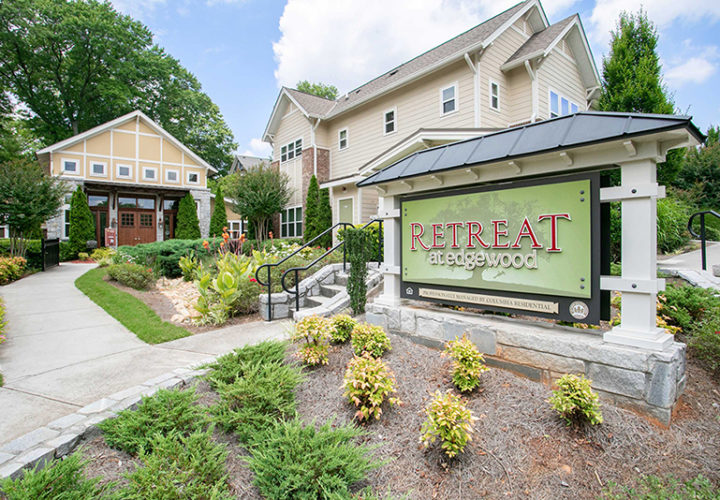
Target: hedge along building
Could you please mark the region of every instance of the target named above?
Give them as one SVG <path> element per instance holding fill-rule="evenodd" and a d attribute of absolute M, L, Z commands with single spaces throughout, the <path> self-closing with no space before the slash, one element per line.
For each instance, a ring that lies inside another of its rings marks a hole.
<path fill-rule="evenodd" d="M 668 149 L 697 145 L 704 138 L 687 117 L 617 113 L 582 112 L 414 153 L 359 182 L 357 186 L 378 188 L 381 218 L 385 220 L 383 293 L 368 308 L 367 320 L 427 342 L 439 343 L 466 332 L 493 363 L 549 383 L 563 373 L 585 373 L 603 396 L 651 415 L 668 424 L 672 409 L 685 384 L 685 346 L 656 325 L 656 295 L 666 284 L 656 276 L 656 200 L 666 193 L 656 182 L 656 163 L 664 161 Z M 621 323 L 607 331 L 574 329 L 543 322 L 527 322 L 437 308 L 431 304 L 449 304 L 575 322 L 596 324 L 609 319 L 611 290 L 622 292 Z M 622 203 L 622 276 L 609 276 L 609 201 Z M 599 171 L 620 167 L 621 186 L 603 188 Z"/>
<path fill-rule="evenodd" d="M 37 158 L 48 174 L 61 178 L 73 188 L 82 185 L 94 216 L 98 245 L 104 246 L 104 231 L 106 227 L 117 228 L 118 245 L 128 245 L 173 239 L 179 200 L 188 192 L 195 198 L 202 236 L 208 235 L 211 212 L 211 194 L 207 186 L 207 174 L 216 170 L 143 113 L 138 110 L 47 147 L 37 152 Z M 48 238 L 67 238 L 69 226 L 69 204 L 58 215 L 47 222 Z"/>

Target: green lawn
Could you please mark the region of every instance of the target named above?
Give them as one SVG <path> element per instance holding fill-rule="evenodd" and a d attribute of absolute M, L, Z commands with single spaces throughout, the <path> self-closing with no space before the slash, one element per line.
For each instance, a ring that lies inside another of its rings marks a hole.
<path fill-rule="evenodd" d="M 185 329 L 162 320 L 153 310 L 140 300 L 108 283 L 103 279 L 106 273 L 105 268 L 95 268 L 80 276 L 75 282 L 76 287 L 142 340 L 151 344 L 157 344 L 184 337 L 189 336 L 190 332 Z"/>

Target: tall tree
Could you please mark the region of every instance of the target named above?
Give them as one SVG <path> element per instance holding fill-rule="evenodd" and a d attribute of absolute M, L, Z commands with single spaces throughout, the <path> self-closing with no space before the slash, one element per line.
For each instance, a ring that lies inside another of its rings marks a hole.
<path fill-rule="evenodd" d="M 92 213 L 89 208 L 87 196 L 83 191 L 81 186 L 78 186 L 72 196 L 70 203 L 70 215 L 69 244 L 73 254 L 87 251 L 87 242 L 96 239 L 95 221 Z"/>
<path fill-rule="evenodd" d="M 232 163 L 232 153 L 237 146 L 217 107 L 202 90 L 198 80 L 176 60 L 152 43 L 152 34 L 146 26 L 114 10 L 109 2 L 94 0 L 16 0 L 0 2 L 0 87 L 6 89 L 31 110 L 34 116 L 29 120 L 31 130 L 47 144 L 59 141 L 136 109 L 140 109 L 223 173 Z"/>
<path fill-rule="evenodd" d="M 706 143 L 698 148 L 689 148 L 686 161 L 677 178 L 676 185 L 681 188 L 690 192 L 690 197 L 697 206 L 701 208 L 717 210 L 720 208 L 720 128 L 711 126 L 708 130 Z"/>
<path fill-rule="evenodd" d="M 308 242 L 317 236 L 321 231 L 317 230 L 319 199 L 319 187 L 317 179 L 315 175 L 313 175 L 310 180 L 307 192 L 303 232 L 305 242 Z"/>
<path fill-rule="evenodd" d="M 62 205 L 67 189 L 66 185 L 57 178 L 46 175 L 37 162 L 26 159 L 18 159 L 0 163 L 0 225 L 8 225 L 10 230 L 11 244 L 11 253 L 15 255 L 24 256 L 26 248 L 25 239 L 41 224 L 57 214 Z"/>
<path fill-rule="evenodd" d="M 180 239 L 197 239 L 201 237 L 201 234 L 195 201 L 191 193 L 187 193 L 181 200 L 179 204 L 175 232 L 175 238 Z"/>
<path fill-rule="evenodd" d="M 658 35 L 655 27 L 644 11 L 640 10 L 637 14 L 624 12 L 620 16 L 616 29 L 612 32 L 609 56 L 603 59 L 603 85 L 598 107 L 601 111 L 615 111 L 645 113 L 670 114 L 674 113 L 674 103 L 662 79 L 662 70 L 657 52 Z M 682 165 L 684 151 L 676 150 L 668 153 L 666 163 L 658 165 L 658 181 L 664 184 L 671 184 Z"/>
<path fill-rule="evenodd" d="M 228 225 L 226 207 L 223 195 L 222 186 L 218 184 L 215 191 L 215 202 L 213 211 L 210 222 L 210 237 L 216 237 L 221 236 Z"/>
<path fill-rule="evenodd" d="M 296 86 L 297 90 L 320 97 L 331 100 L 335 100 L 338 94 L 338 89 L 333 85 L 325 84 L 320 82 L 316 83 L 312 83 L 307 80 L 303 80 L 298 82 Z"/>

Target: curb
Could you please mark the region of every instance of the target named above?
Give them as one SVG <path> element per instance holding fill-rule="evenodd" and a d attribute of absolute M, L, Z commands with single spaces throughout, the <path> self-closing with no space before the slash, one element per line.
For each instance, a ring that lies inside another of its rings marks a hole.
<path fill-rule="evenodd" d="M 217 360 L 222 355 L 210 357 L 186 368 L 180 368 L 148 380 L 142 383 L 93 402 L 72 413 L 57 419 L 9 442 L 0 447 L 0 481 L 7 478 L 16 479 L 26 470 L 38 467 L 43 468 L 47 462 L 67 455 L 72 452 L 80 440 L 94 437 L 100 434 L 98 424 L 106 419 L 115 417 L 122 410 L 136 408 L 143 396 L 151 396 L 161 389 L 171 389 L 186 385 L 193 380 L 206 374 L 208 370 L 199 367 Z"/>

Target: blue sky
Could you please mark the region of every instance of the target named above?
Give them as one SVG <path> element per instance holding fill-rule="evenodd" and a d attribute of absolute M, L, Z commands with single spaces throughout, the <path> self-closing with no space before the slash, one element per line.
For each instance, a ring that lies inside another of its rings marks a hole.
<path fill-rule="evenodd" d="M 219 106 L 239 145 L 238 152 L 266 156 L 270 148 L 259 141 L 281 85 L 293 86 L 299 79 L 332 83 L 345 92 L 457 34 L 514 4 L 517 0 L 120 0 L 113 0 L 115 7 L 148 25 L 156 36 L 156 41 L 198 77 L 205 91 Z M 710 124 L 720 124 L 720 34 L 720 2 L 712 0 L 547 0 L 542 2 L 551 23 L 579 11 L 600 71 L 602 56 L 608 52 L 609 32 L 622 9 L 637 10 L 642 4 L 660 31 L 659 51 L 668 86 L 680 111 L 694 116 L 695 123 L 704 131 Z"/>

